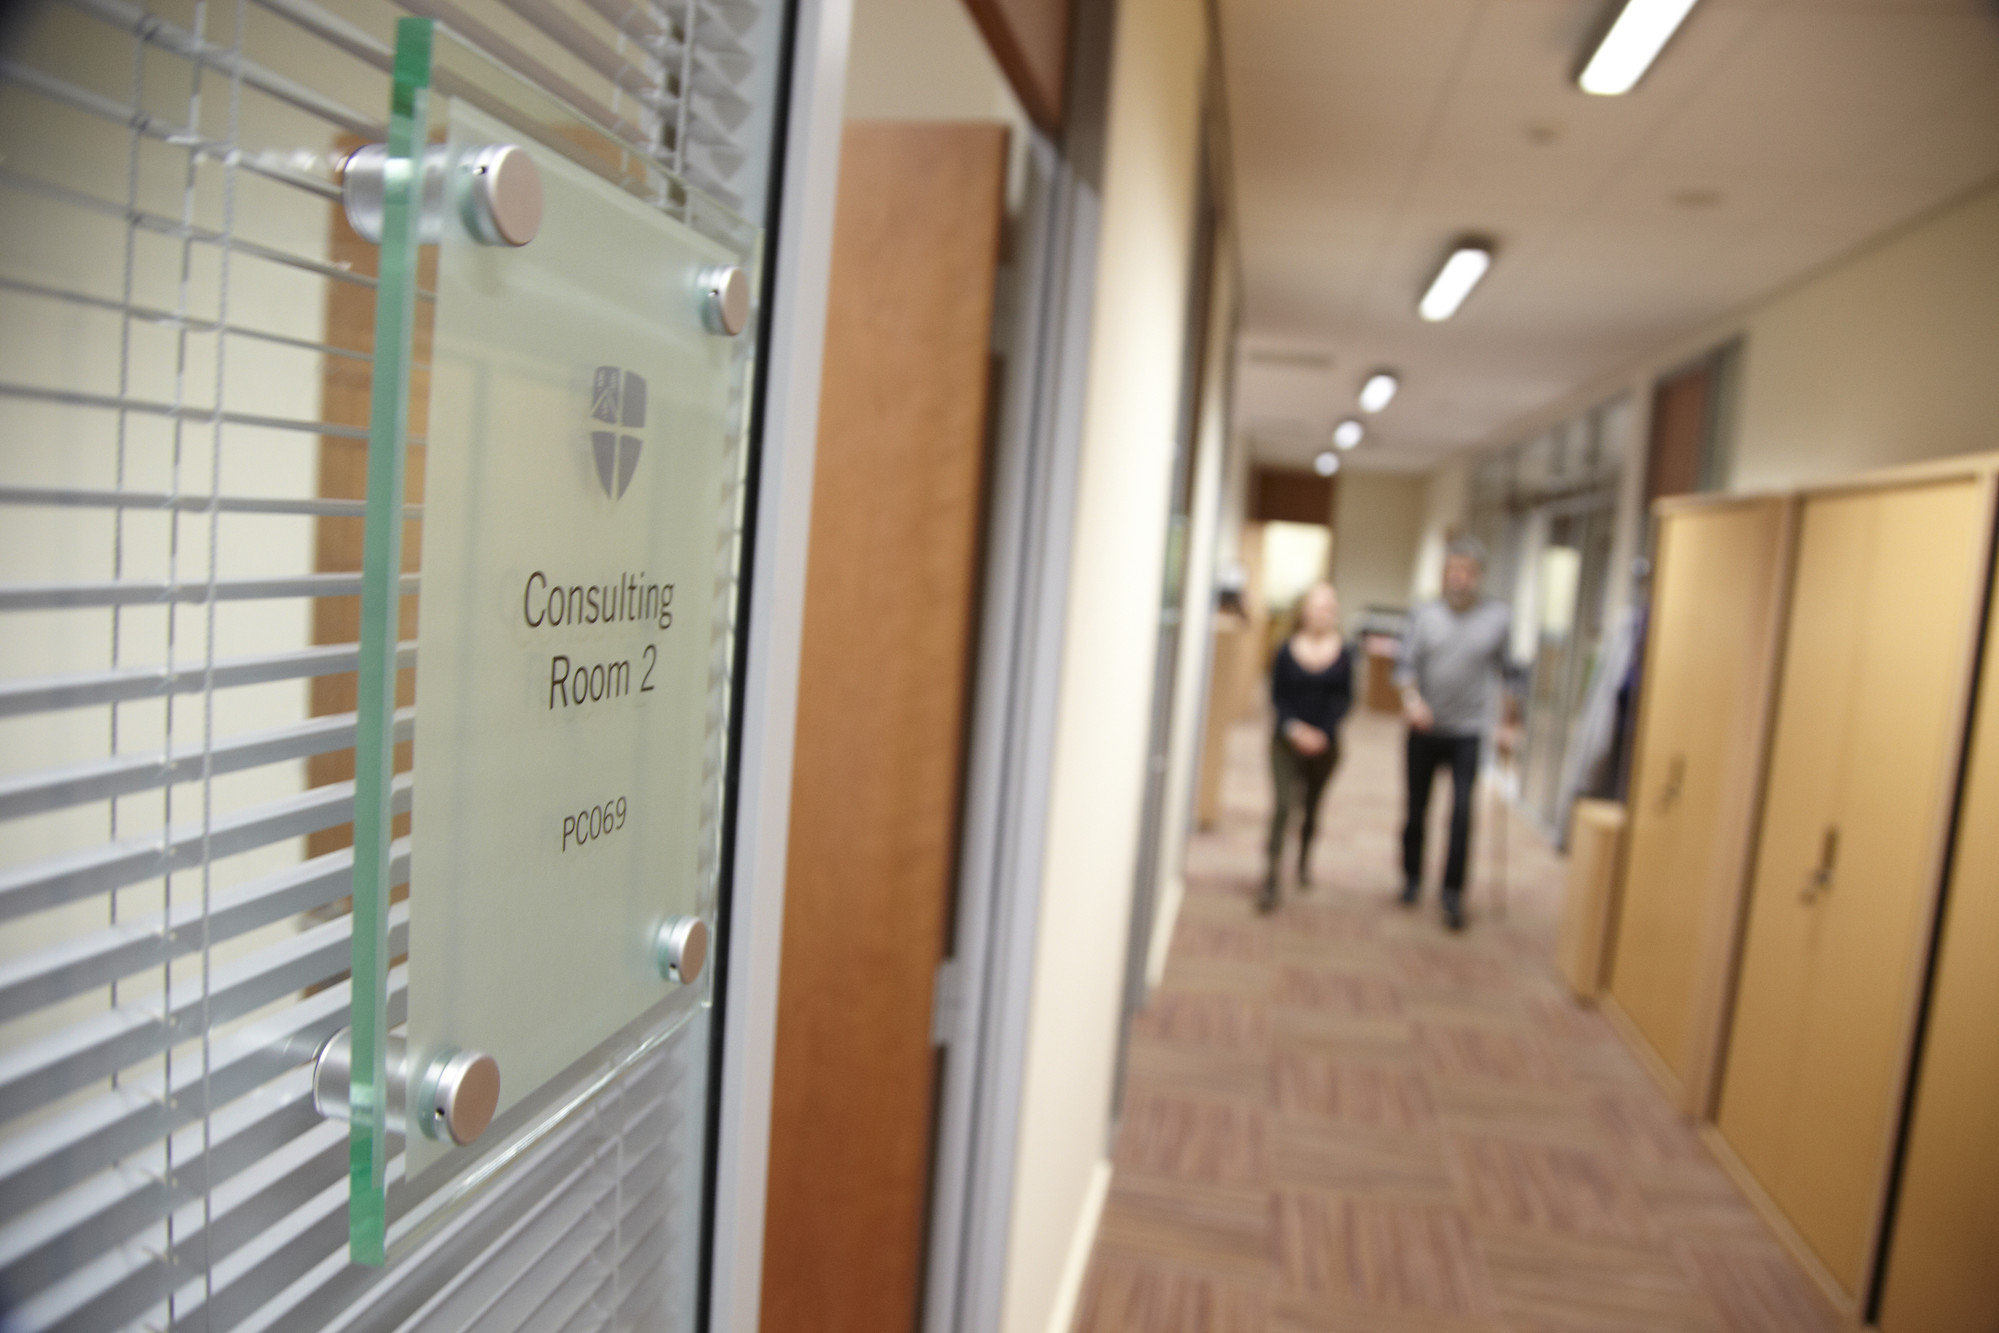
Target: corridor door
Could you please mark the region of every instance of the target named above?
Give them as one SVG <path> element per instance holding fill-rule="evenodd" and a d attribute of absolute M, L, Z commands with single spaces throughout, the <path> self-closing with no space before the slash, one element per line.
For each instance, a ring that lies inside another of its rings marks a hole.
<path fill-rule="evenodd" d="M 836 223 L 802 647 L 771 1132 L 761 1326 L 770 1333 L 890 1333 L 915 1327 L 920 1302 L 938 1058 L 933 1041 L 933 990 L 949 935 L 984 507 L 993 304 L 1005 199 L 1007 131 L 998 125 L 854 123 L 845 132 Z"/>
<path fill-rule="evenodd" d="M 1938 832 L 1951 788 L 1977 583 L 1983 572 L 1989 493 L 1982 481 L 1967 479 L 1810 497 L 1805 504 L 1749 921 L 1718 1121 L 1721 1132 L 1849 1298 L 1862 1298 L 1907 1062 L 1906 1037 L 1934 894 Z"/>

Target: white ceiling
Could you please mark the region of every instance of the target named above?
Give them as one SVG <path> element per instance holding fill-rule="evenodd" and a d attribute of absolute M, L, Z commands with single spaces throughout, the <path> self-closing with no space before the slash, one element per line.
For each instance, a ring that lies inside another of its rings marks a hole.
<path fill-rule="evenodd" d="M 1621 98 L 1587 97 L 1572 82 L 1584 46 L 1608 12 L 1608 0 L 1219 0 L 1246 299 L 1236 417 L 1263 461 L 1301 463 L 1319 450 L 1368 370 L 1398 368 L 1405 386 L 1349 461 L 1360 467 L 1427 469 L 1456 451 L 1500 438 L 1511 423 L 1999 173 L 1999 0 L 1702 0 L 1636 91 Z M 1485 232 L 1500 242 L 1496 266 L 1455 319 L 1433 326 L 1417 319 L 1414 303 L 1456 234 Z"/>

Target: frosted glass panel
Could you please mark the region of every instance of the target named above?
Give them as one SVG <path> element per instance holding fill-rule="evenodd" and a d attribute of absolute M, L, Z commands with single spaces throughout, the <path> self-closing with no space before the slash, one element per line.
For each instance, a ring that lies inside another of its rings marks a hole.
<path fill-rule="evenodd" d="M 548 151 L 536 153 L 545 204 L 539 235 L 518 250 L 448 236 L 440 246 L 423 535 L 407 1037 L 414 1071 L 452 1048 L 490 1053 L 500 1066 L 500 1134 L 513 1107 L 635 1021 L 669 1025 L 691 1013 L 707 989 L 662 979 L 652 941 L 665 920 L 712 912 L 703 854 L 711 735 L 722 723 L 711 688 L 718 554 L 732 542 L 733 390 L 739 348 L 703 324 L 699 275 L 741 256 L 592 172 Z M 450 100 L 447 125 L 452 155 L 521 136 L 463 99 Z M 489 1152 L 409 1134 L 410 1177 L 450 1156 Z"/>

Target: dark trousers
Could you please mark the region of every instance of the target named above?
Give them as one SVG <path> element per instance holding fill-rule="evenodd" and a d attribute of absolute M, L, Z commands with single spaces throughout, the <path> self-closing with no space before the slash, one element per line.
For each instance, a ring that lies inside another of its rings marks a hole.
<path fill-rule="evenodd" d="M 1307 756 L 1299 754 L 1280 732 L 1272 737 L 1270 754 L 1275 791 L 1275 802 L 1268 846 L 1269 877 L 1274 880 L 1292 811 L 1302 799 L 1302 820 L 1299 858 L 1303 864 L 1315 833 L 1317 809 L 1324 789 L 1337 766 L 1339 745 L 1337 733 L 1331 736 L 1328 748 L 1317 755 Z"/>
<path fill-rule="evenodd" d="M 1448 765 L 1451 773 L 1453 800 L 1448 853 L 1443 879 L 1443 896 L 1446 902 L 1455 902 L 1463 891 L 1470 851 L 1474 789 L 1480 751 L 1479 736 L 1443 734 L 1410 730 L 1406 750 L 1407 805 L 1403 841 L 1403 861 L 1406 884 L 1419 884 L 1423 871 L 1429 800 L 1437 768 Z"/>

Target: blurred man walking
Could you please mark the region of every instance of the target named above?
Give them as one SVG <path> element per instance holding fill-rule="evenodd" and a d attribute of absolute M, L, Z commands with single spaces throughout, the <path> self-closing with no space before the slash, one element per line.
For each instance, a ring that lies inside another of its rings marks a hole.
<path fill-rule="evenodd" d="M 1482 545 L 1468 536 L 1452 540 L 1445 559 L 1442 599 L 1421 604 L 1412 613 L 1397 674 L 1408 729 L 1406 755 L 1407 801 L 1403 835 L 1404 905 L 1413 906 L 1419 899 L 1423 874 L 1429 800 L 1437 769 L 1449 767 L 1454 799 L 1441 896 L 1445 922 L 1453 931 L 1464 926 L 1463 895 L 1470 855 L 1475 784 L 1483 738 L 1496 727 L 1499 750 L 1510 751 L 1512 742 L 1511 701 L 1505 721 L 1500 721 L 1501 683 L 1507 670 L 1511 623 L 1507 604 L 1481 596 L 1486 559 Z"/>

